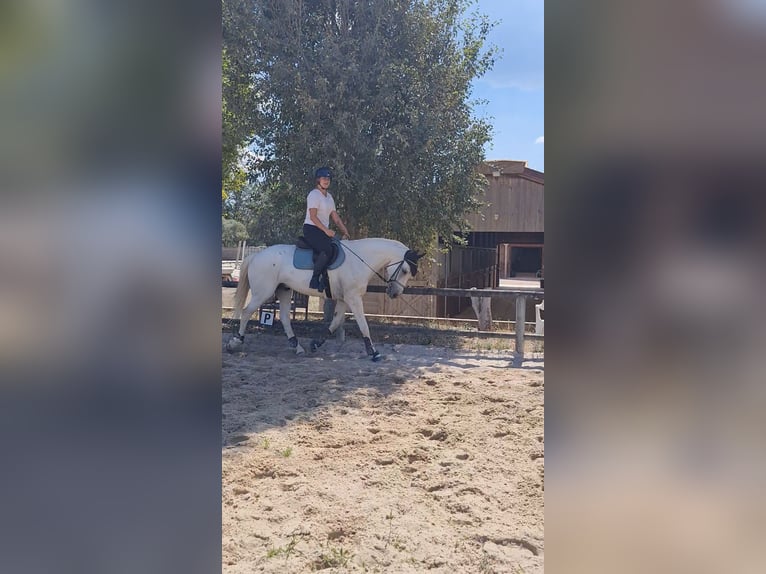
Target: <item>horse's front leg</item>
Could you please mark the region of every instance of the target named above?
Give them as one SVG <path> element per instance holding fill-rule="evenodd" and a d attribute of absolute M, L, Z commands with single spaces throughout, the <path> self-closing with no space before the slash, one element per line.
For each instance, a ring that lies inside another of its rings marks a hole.
<path fill-rule="evenodd" d="M 348 309 L 348 305 L 343 301 L 338 300 L 335 305 L 335 309 L 332 320 L 328 328 L 329 336 L 332 336 L 335 332 L 345 321 L 345 314 Z M 311 350 L 315 351 L 324 344 L 325 339 L 313 339 L 311 345 Z"/>
<path fill-rule="evenodd" d="M 302 354 L 306 351 L 300 344 L 292 329 L 290 320 L 292 289 L 281 289 L 276 293 L 280 303 L 280 318 L 290 345 L 296 352 L 296 354 Z"/>
<path fill-rule="evenodd" d="M 356 321 L 362 334 L 367 354 L 370 355 L 373 361 L 378 361 L 381 357 L 380 353 L 376 350 L 372 344 L 368 325 L 364 314 L 363 303 L 361 296 L 349 298 L 347 303 L 354 315 Z"/>

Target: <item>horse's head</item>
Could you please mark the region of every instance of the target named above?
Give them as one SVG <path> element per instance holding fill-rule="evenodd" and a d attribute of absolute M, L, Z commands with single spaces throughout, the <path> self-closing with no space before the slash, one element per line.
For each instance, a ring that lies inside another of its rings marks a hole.
<path fill-rule="evenodd" d="M 418 270 L 418 260 L 425 255 L 412 250 L 407 250 L 402 259 L 391 264 L 386 267 L 386 276 L 387 288 L 386 292 L 389 297 L 393 299 L 402 294 L 409 279 L 417 274 Z"/>

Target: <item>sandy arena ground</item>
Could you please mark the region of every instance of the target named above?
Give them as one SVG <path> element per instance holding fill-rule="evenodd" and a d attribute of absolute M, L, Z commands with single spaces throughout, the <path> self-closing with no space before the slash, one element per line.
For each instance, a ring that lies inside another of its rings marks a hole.
<path fill-rule="evenodd" d="M 510 353 L 465 351 L 418 345 L 376 345 L 385 358 L 377 364 L 367 359 L 361 340 L 349 336 L 343 345 L 331 339 L 314 355 L 295 356 L 282 336 L 260 333 L 247 335 L 244 353 L 223 354 L 223 570 L 224 574 L 263 572 L 296 573 L 318 571 L 326 572 L 543 573 L 543 528 L 544 394 L 542 361 L 526 361 L 523 369 L 510 368 Z"/>

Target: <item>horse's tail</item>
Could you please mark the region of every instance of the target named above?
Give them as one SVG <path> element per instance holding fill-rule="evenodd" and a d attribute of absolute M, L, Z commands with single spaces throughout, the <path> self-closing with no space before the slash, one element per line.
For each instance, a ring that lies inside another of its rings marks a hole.
<path fill-rule="evenodd" d="M 246 302 L 249 286 L 248 268 L 250 261 L 255 254 L 251 254 L 244 259 L 241 265 L 238 284 L 234 297 L 233 315 L 233 319 L 239 319 Z"/>

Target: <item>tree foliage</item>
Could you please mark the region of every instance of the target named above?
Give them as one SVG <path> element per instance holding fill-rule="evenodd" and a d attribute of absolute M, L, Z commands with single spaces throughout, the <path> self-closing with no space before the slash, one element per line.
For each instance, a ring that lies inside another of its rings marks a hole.
<path fill-rule="evenodd" d="M 332 189 L 339 211 L 355 236 L 387 236 L 415 245 L 427 245 L 436 233 L 449 239 L 455 229 L 463 228 L 463 217 L 478 207 L 476 199 L 485 179 L 476 173 L 491 131 L 487 121 L 473 117 L 469 99 L 471 82 L 492 66 L 494 50 L 484 46 L 491 25 L 484 16 L 468 14 L 470 0 L 224 0 L 224 47 L 229 85 L 224 84 L 225 157 L 235 157 L 234 150 L 248 146 L 256 159 L 248 170 L 262 208 L 279 221 L 273 240 L 289 240 L 299 231 L 305 212 L 305 197 L 313 182 L 313 170 L 320 165 L 330 165 L 335 173 Z"/>
<path fill-rule="evenodd" d="M 241 149 L 250 142 L 260 127 L 260 105 L 251 74 L 255 68 L 253 38 L 253 0 L 224 0 L 222 7 L 223 35 L 222 72 L 222 163 L 224 178 L 223 192 L 225 197 L 231 189 L 241 189 L 241 167 L 237 164 Z"/>
<path fill-rule="evenodd" d="M 222 220 L 222 245 L 232 246 L 235 245 L 240 241 L 248 238 L 248 233 L 245 225 L 241 222 L 223 217 Z"/>

